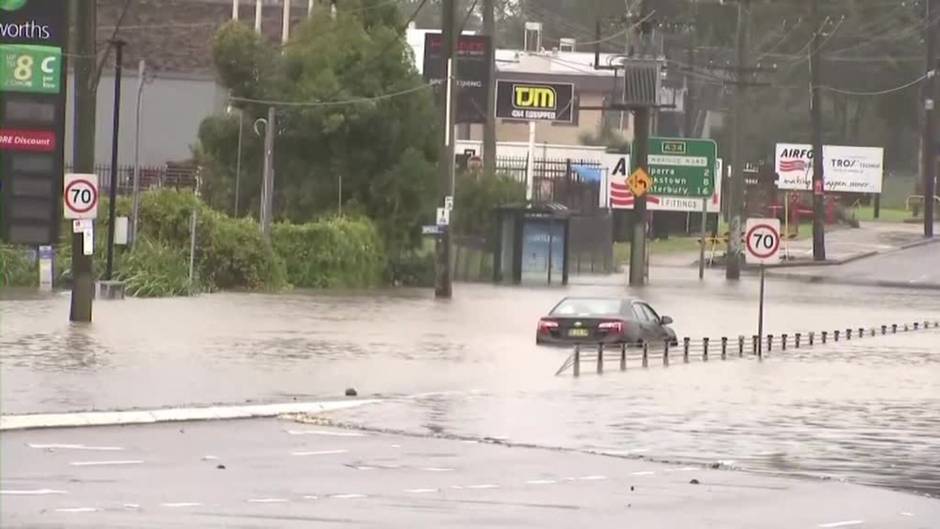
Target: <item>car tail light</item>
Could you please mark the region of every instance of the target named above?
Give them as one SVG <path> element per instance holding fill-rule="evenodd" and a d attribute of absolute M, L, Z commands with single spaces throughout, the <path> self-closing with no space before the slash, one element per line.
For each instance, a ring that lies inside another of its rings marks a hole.
<path fill-rule="evenodd" d="M 624 329 L 624 323 L 620 321 L 610 321 L 606 322 L 603 322 L 598 325 L 598 329 L 609 333 L 616 334 L 622 334 Z"/>
<path fill-rule="evenodd" d="M 538 332 L 542 334 L 549 334 L 553 330 L 557 329 L 559 325 L 557 321 L 543 319 L 539 321 L 538 328 Z"/>

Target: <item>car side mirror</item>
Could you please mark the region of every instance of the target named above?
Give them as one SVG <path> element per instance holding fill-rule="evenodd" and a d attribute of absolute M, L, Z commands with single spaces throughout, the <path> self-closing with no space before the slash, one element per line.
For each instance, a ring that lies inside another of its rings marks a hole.
<path fill-rule="evenodd" d="M 662 316 L 660 319 L 661 325 L 667 325 L 672 324 L 674 320 L 669 316 Z"/>

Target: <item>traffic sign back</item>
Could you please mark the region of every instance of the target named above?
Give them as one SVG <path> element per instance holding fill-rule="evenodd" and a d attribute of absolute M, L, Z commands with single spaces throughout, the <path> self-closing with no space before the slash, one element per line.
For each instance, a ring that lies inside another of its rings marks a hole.
<path fill-rule="evenodd" d="M 773 218 L 749 218 L 746 223 L 745 237 L 746 249 L 746 262 L 756 264 L 773 264 L 780 262 L 780 244 L 781 240 L 779 219 Z"/>

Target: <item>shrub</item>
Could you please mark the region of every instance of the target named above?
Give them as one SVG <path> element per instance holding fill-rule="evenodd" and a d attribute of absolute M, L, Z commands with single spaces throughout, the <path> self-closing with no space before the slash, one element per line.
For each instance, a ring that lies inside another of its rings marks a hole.
<path fill-rule="evenodd" d="M 190 285 L 188 265 L 188 256 L 178 248 L 174 248 L 162 242 L 143 239 L 138 242 L 132 251 L 126 253 L 122 262 L 122 266 L 116 277 L 124 281 L 127 294 L 138 297 L 157 297 L 186 295 L 199 289 L 197 284 Z"/>
<path fill-rule="evenodd" d="M 21 287 L 38 286 L 38 264 L 34 259 L 30 259 L 27 249 L 15 246 L 0 245 L 0 287 L 12 287 L 19 286 Z"/>
<path fill-rule="evenodd" d="M 275 251 L 285 262 L 288 281 L 295 286 L 307 288 L 358 288 L 372 286 L 381 282 L 385 264 L 384 254 L 378 231 L 372 222 L 366 219 L 355 219 L 339 217 L 298 225 L 280 223 L 273 226 L 272 243 Z"/>

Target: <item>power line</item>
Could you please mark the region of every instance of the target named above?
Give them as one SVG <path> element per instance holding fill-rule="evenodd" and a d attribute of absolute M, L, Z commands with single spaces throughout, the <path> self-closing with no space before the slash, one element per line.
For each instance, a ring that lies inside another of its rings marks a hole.
<path fill-rule="evenodd" d="M 857 96 L 878 96 L 885 95 L 905 90 L 923 81 L 929 77 L 929 74 L 924 74 L 918 78 L 902 85 L 892 88 L 876 91 L 864 92 L 866 91 L 854 91 L 839 89 L 832 87 L 822 85 L 818 88 L 839 94 Z"/>
<path fill-rule="evenodd" d="M 335 101 L 322 101 L 306 102 L 275 100 L 246 98 L 233 96 L 230 100 L 239 102 L 281 107 L 303 107 L 308 108 L 329 107 L 372 102 L 383 100 L 410 94 L 431 88 L 431 84 L 422 84 L 418 86 L 396 92 L 388 93 L 370 97 L 366 97 Z"/>

